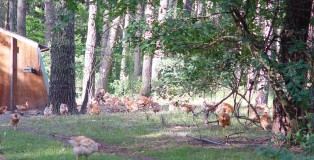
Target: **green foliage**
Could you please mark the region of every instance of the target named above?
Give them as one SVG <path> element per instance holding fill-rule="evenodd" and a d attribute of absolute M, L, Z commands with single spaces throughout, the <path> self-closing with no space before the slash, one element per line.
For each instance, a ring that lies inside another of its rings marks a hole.
<path fill-rule="evenodd" d="M 128 79 L 125 81 L 116 80 L 112 83 L 110 83 L 110 87 L 113 88 L 114 88 L 114 94 L 118 96 L 135 97 L 136 94 L 137 96 L 139 92 L 140 94 L 141 88 L 141 79 Z"/>
<path fill-rule="evenodd" d="M 35 17 L 31 15 L 27 15 L 26 18 L 26 33 L 27 37 L 39 43 L 44 44 L 45 44 L 45 23 L 39 18 Z"/>
<path fill-rule="evenodd" d="M 290 153 L 285 149 L 283 149 L 277 150 L 270 147 L 260 147 L 258 151 L 258 155 L 263 155 L 267 158 L 269 159 L 284 160 L 292 160 L 294 159 L 294 155 Z"/>

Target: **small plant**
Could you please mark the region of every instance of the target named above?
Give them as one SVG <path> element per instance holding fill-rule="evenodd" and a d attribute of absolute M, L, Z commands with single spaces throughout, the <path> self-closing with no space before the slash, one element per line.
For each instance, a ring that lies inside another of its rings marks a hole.
<path fill-rule="evenodd" d="M 264 147 L 265 146 L 258 148 L 258 155 L 266 157 L 268 159 L 275 159 L 286 160 L 290 160 L 294 159 L 294 158 L 293 154 L 289 153 L 286 149 L 275 150 L 277 149 L 271 148 L 270 146 Z"/>

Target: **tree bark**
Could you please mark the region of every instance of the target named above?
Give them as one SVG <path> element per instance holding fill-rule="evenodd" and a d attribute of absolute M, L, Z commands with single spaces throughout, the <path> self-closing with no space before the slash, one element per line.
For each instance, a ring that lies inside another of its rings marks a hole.
<path fill-rule="evenodd" d="M 75 87 L 75 59 L 74 20 L 75 14 L 74 10 L 70 10 L 65 7 L 69 5 L 64 1 L 59 1 L 53 6 L 56 6 L 56 10 L 54 20 L 53 22 L 54 32 L 52 32 L 51 57 L 51 73 L 50 80 L 49 97 L 49 101 L 55 106 L 54 111 L 55 113 L 59 114 L 59 107 L 61 103 L 67 104 L 70 113 L 77 113 L 75 97 L 76 96 Z M 60 17 L 67 17 L 66 21 L 62 18 Z"/>
<path fill-rule="evenodd" d="M 16 0 L 10 0 L 9 9 L 9 23 L 10 31 L 15 32 L 16 32 L 16 19 L 17 9 L 17 5 Z"/>
<path fill-rule="evenodd" d="M 191 15 L 192 11 L 192 1 L 190 0 L 183 0 L 183 9 L 185 13 Z"/>
<path fill-rule="evenodd" d="M 305 48 L 297 50 L 293 49 L 300 42 L 306 43 L 308 34 L 308 28 L 310 23 L 312 4 L 314 2 L 307 0 L 302 0 L 298 1 L 290 0 L 286 0 L 286 6 L 285 11 L 286 15 L 284 19 L 283 26 L 283 32 L 281 36 L 280 48 L 280 52 L 279 63 L 284 64 L 288 64 L 292 62 L 298 62 L 301 60 L 305 60 Z M 297 126 L 299 120 L 298 119 L 299 116 L 303 117 L 303 108 L 296 103 L 290 96 L 290 94 L 286 94 L 286 88 L 278 88 L 278 86 L 273 86 L 276 97 L 273 102 L 275 107 L 273 127 L 273 132 L 277 134 L 282 133 L 286 135 L 289 133 L 295 133 L 299 126 Z M 292 81 L 283 72 L 279 78 L 284 81 L 286 86 Z M 298 83 L 295 89 L 301 92 L 304 90 L 300 87 L 304 85 L 302 81 Z M 306 76 L 303 69 L 298 69 L 294 71 L 297 72 L 299 76 Z M 273 78 L 277 78 L 274 75 Z"/>
<path fill-rule="evenodd" d="M 141 76 L 141 59 L 140 48 L 139 46 L 140 40 L 142 33 L 140 27 L 139 27 L 136 32 L 136 35 L 135 35 L 137 39 L 136 44 L 134 50 L 134 77 L 137 78 Z M 136 9 L 135 22 L 138 23 L 139 23 L 143 15 L 143 7 L 141 3 L 138 3 Z"/>
<path fill-rule="evenodd" d="M 126 68 L 126 64 L 127 48 L 127 44 L 125 39 L 126 37 L 126 29 L 129 25 L 130 21 L 130 15 L 128 11 L 127 11 L 125 15 L 124 24 L 123 34 L 122 39 L 123 39 L 122 46 L 123 48 L 122 53 L 121 66 L 120 77 L 120 81 L 122 81 L 122 82 L 126 80 L 127 75 Z"/>
<path fill-rule="evenodd" d="M 96 33 L 96 22 L 97 6 L 95 1 L 94 0 L 90 0 L 89 7 L 89 12 L 88 27 L 86 45 L 85 55 L 84 66 L 83 87 L 82 94 L 82 101 L 81 112 L 85 114 L 87 102 L 91 99 L 93 93 L 91 89 L 92 88 L 92 84 L 94 84 L 93 79 L 94 81 L 95 63 L 95 58 L 96 38 L 97 40 Z"/>
<path fill-rule="evenodd" d="M 107 92 L 107 86 L 109 82 L 109 77 L 112 66 L 113 53 L 113 49 L 117 35 L 117 33 L 120 22 L 121 17 L 119 16 L 118 16 L 112 21 L 110 30 L 106 47 L 105 52 L 102 54 L 104 55 L 102 60 L 100 74 L 101 74 L 100 77 L 102 77 L 103 84 L 102 88 L 106 90 Z"/>
<path fill-rule="evenodd" d="M 6 6 L 5 21 L 5 29 L 8 30 L 10 29 L 9 20 L 10 22 L 9 18 L 10 20 L 9 15 L 10 15 L 9 8 L 10 4 L 9 6 L 10 2 L 9 0 L 6 0 Z"/>
<path fill-rule="evenodd" d="M 152 70 L 152 61 L 153 55 L 150 54 L 145 51 L 144 54 L 143 66 L 142 75 L 142 86 L 141 95 L 145 96 L 149 96 L 151 93 L 151 88 Z M 154 20 L 153 13 L 153 9 L 152 0 L 148 0 L 146 5 L 145 12 L 146 22 L 148 26 L 148 30 L 145 32 L 144 39 L 149 40 L 152 38 L 152 24 Z"/>
<path fill-rule="evenodd" d="M 198 0 L 196 6 L 197 4 L 197 17 L 202 16 L 204 16 L 206 14 L 205 5 L 205 1 L 203 0 Z"/>
<path fill-rule="evenodd" d="M 52 18 L 53 13 L 52 0 L 45 0 L 45 16 L 46 26 L 45 41 L 46 45 L 48 45 L 51 40 L 51 32 L 52 24 L 52 20 L 53 16 Z"/>
<path fill-rule="evenodd" d="M 172 9 L 173 11 L 172 10 L 172 14 L 171 18 L 176 18 L 177 12 L 177 10 L 178 0 L 169 0 L 168 3 L 168 8 L 167 6 L 168 10 Z"/>
<path fill-rule="evenodd" d="M 105 54 L 107 50 L 106 50 L 108 42 L 109 32 L 109 25 L 110 23 L 108 17 L 109 19 L 109 11 L 107 8 L 104 12 L 104 16 L 103 18 L 104 24 L 102 29 L 101 42 L 101 57 L 105 57 L 106 54 Z M 102 59 L 100 63 L 99 72 L 99 77 L 97 85 L 97 89 L 103 88 L 105 85 L 104 81 L 105 77 L 104 78 L 105 66 L 105 62 L 103 58 Z"/>
<path fill-rule="evenodd" d="M 26 1 L 25 3 L 25 0 L 18 0 L 17 11 L 17 32 L 19 35 L 26 36 L 26 17 L 27 5 L 28 5 Z"/>
<path fill-rule="evenodd" d="M 160 68 L 162 59 L 164 55 L 162 49 L 161 51 L 160 40 L 158 40 L 156 46 L 156 48 L 154 56 L 152 62 L 152 81 L 156 81 L 160 79 Z M 158 21 L 161 25 L 163 23 L 167 10 L 167 0 L 160 0 L 160 4 L 158 16 Z"/>
<path fill-rule="evenodd" d="M 5 28 L 5 24 L 6 14 L 6 1 L 4 0 L 0 0 L 0 26 L 1 28 Z"/>

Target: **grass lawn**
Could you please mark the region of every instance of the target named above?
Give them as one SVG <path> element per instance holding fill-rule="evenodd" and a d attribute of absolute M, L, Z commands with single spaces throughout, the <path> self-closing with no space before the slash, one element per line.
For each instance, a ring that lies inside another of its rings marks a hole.
<path fill-rule="evenodd" d="M 252 127 L 247 130 L 235 120 L 232 121 L 232 125 L 223 131 L 216 123 L 205 125 L 202 115 L 193 119 L 191 114 L 188 115 L 180 112 L 172 113 L 165 112 L 155 114 L 151 112 L 143 113 L 145 112 L 118 113 L 112 114 L 104 113 L 98 116 L 94 115 L 60 116 L 46 118 L 41 116 L 27 117 L 22 116 L 17 130 L 15 132 L 9 124 L 9 120 L 2 121 L 0 128 L 1 144 L 1 153 L 5 156 L 7 160 L 73 160 L 75 156 L 70 145 L 67 141 L 72 136 L 83 135 L 93 139 L 102 144 L 103 148 L 103 152 L 99 153 L 95 153 L 89 158 L 93 160 L 110 159 L 114 160 L 127 159 L 137 159 L 180 160 L 191 159 L 196 160 L 211 159 L 216 160 L 225 159 L 227 160 L 266 159 L 265 157 L 257 156 L 256 147 L 252 148 L 247 146 L 231 145 L 222 146 L 209 144 L 186 137 L 187 134 L 197 137 L 222 141 L 226 140 L 227 135 L 231 144 L 237 141 L 244 141 L 250 143 L 254 143 L 261 139 L 266 139 L 270 137 L 270 133 L 257 127 Z M 167 126 L 164 128 L 161 127 L 161 113 L 165 118 Z M 230 134 L 239 132 L 232 137 Z M 214 116 L 210 118 L 214 121 Z"/>

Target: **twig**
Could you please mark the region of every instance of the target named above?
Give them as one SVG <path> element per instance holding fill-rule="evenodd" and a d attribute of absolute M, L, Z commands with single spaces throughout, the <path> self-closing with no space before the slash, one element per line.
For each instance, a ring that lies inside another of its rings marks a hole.
<path fill-rule="evenodd" d="M 245 133 L 245 131 L 241 131 L 241 132 L 232 133 L 232 134 L 225 136 L 226 140 L 227 144 L 229 142 L 227 141 L 231 138 L 229 137 L 240 134 Z"/>
<path fill-rule="evenodd" d="M 185 136 L 199 141 L 201 141 L 206 143 L 218 145 L 224 146 L 227 144 L 222 143 L 207 139 L 196 137 L 189 135 L 187 135 Z"/>
<path fill-rule="evenodd" d="M 216 121 L 207 121 L 206 124 L 213 123 L 218 123 L 218 120 L 214 120 Z"/>

